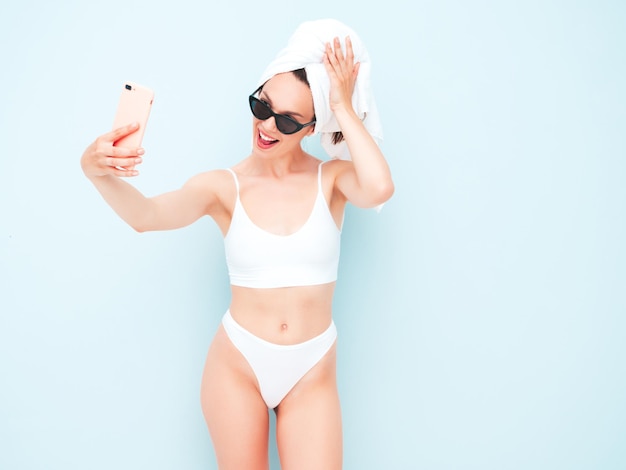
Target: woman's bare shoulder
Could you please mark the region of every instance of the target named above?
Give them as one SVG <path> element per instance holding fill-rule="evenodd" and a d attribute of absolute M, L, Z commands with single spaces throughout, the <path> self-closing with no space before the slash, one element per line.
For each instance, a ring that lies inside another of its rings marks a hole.
<path fill-rule="evenodd" d="M 187 182 L 196 185 L 213 187 L 217 185 L 221 185 L 226 183 L 227 181 L 232 183 L 233 177 L 231 173 L 228 169 L 212 169 L 197 174 L 191 177 Z"/>
<path fill-rule="evenodd" d="M 206 202 L 210 212 L 230 207 L 236 197 L 236 188 L 233 176 L 227 169 L 214 169 L 199 173 L 191 177 L 185 184 L 183 189 L 195 194 Z"/>
<path fill-rule="evenodd" d="M 353 170 L 354 166 L 352 161 L 348 160 L 344 160 L 336 158 L 324 162 L 323 167 L 323 172 L 331 174 L 335 177 L 344 172 L 347 171 Z"/>

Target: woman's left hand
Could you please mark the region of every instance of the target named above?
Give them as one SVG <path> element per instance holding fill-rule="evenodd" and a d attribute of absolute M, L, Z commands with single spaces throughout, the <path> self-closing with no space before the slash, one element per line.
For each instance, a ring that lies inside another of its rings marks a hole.
<path fill-rule="evenodd" d="M 344 58 L 339 38 L 334 38 L 334 47 L 329 43 L 326 44 L 326 52 L 324 58 L 324 63 L 330 79 L 330 107 L 333 112 L 343 109 L 352 109 L 352 97 L 360 64 L 354 62 L 354 55 L 351 40 L 347 36 L 345 41 L 346 49 L 346 54 Z"/>

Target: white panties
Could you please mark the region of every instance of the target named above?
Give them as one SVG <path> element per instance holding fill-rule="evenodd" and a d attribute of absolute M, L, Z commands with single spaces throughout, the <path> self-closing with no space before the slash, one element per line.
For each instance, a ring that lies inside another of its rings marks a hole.
<path fill-rule="evenodd" d="M 268 342 L 254 335 L 235 322 L 228 310 L 223 318 L 222 323 L 228 337 L 249 363 L 257 379 L 262 397 L 269 408 L 275 408 L 296 384 L 314 365 L 318 363 L 335 342 L 337 335 L 336 325 L 331 321 L 329 328 L 319 335 L 302 343 L 291 345 L 280 345 Z"/>

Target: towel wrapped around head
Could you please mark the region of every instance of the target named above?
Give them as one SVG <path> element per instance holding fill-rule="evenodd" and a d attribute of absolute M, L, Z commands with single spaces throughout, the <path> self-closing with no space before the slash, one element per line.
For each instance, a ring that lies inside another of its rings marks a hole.
<path fill-rule="evenodd" d="M 370 134 L 379 145 L 382 140 L 382 128 L 370 84 L 371 65 L 368 53 L 358 35 L 349 27 L 334 19 L 324 19 L 302 23 L 290 38 L 287 45 L 266 68 L 258 82 L 259 87 L 275 75 L 300 69 L 305 69 L 312 94 L 316 121 L 314 133 L 321 133 L 321 144 L 331 158 L 349 159 L 350 155 L 345 140 L 336 145 L 332 143 L 333 133 L 341 130 L 330 108 L 329 98 L 330 94 L 330 80 L 323 61 L 326 44 L 333 43 L 334 38 L 338 37 L 345 55 L 345 38 L 349 35 L 353 48 L 355 62 L 359 62 L 360 66 L 352 99 L 353 108 Z"/>

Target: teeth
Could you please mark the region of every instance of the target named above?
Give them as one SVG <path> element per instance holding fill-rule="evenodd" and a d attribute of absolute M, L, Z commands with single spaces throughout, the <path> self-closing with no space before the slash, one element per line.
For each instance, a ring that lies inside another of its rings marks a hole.
<path fill-rule="evenodd" d="M 272 142 L 276 140 L 274 139 L 273 139 L 266 135 L 261 132 L 259 132 L 259 134 L 262 140 L 269 142 Z"/>

